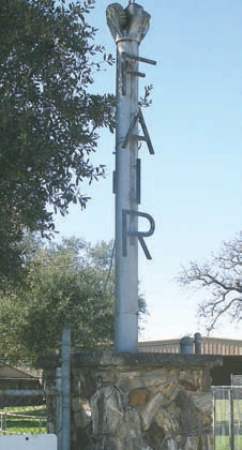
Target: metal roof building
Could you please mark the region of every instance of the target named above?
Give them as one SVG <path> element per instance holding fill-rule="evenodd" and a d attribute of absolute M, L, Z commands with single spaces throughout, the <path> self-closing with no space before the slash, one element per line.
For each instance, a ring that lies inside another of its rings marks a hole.
<path fill-rule="evenodd" d="M 211 355 L 234 356 L 238 356 L 242 355 L 242 340 L 227 339 L 223 338 L 209 337 L 203 337 L 201 347 L 201 354 Z M 139 350 L 143 352 L 171 353 L 180 353 L 180 339 L 170 339 L 168 340 L 162 340 L 142 342 L 139 343 Z"/>

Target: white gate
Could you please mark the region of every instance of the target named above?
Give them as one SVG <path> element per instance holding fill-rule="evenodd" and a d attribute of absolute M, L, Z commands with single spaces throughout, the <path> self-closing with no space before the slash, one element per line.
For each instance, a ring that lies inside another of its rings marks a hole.
<path fill-rule="evenodd" d="M 47 450 L 45 449 L 52 450 L 57 450 L 57 439 L 55 435 L 49 434 L 44 435 L 26 436 L 21 435 L 11 436 L 1 436 L 0 443 L 0 450 Z"/>

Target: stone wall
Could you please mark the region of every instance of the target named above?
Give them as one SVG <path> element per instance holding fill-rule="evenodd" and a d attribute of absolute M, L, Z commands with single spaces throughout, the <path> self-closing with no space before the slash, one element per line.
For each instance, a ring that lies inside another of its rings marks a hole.
<path fill-rule="evenodd" d="M 210 368 L 221 364 L 220 358 L 190 355 L 127 354 L 117 355 L 110 352 L 101 353 L 82 353 L 73 355 L 72 380 L 72 450 L 213 450 L 212 433 L 212 398 L 210 390 Z"/>

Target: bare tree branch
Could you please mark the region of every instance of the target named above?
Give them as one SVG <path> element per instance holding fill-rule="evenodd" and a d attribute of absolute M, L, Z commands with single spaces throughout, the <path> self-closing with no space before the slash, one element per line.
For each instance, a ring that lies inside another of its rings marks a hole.
<path fill-rule="evenodd" d="M 231 241 L 223 243 L 221 250 L 218 254 L 212 254 L 211 259 L 204 264 L 200 264 L 192 261 L 188 267 L 183 267 L 178 279 L 179 284 L 186 286 L 196 286 L 204 291 L 206 296 L 200 305 L 199 310 L 199 315 L 206 319 L 208 332 L 213 330 L 223 315 L 230 314 L 233 320 L 237 320 L 241 318 L 242 310 L 242 240 L 240 235 Z"/>

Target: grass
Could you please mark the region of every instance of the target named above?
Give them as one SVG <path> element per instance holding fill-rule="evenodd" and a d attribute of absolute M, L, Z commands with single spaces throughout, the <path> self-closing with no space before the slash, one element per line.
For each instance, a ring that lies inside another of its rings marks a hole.
<path fill-rule="evenodd" d="M 215 441 L 215 450 L 229 450 L 230 448 L 229 437 L 227 436 L 216 436 Z"/>
<path fill-rule="evenodd" d="M 215 445 L 215 450 L 230 450 L 230 445 L 229 436 L 216 436 Z M 236 450 L 238 450 L 242 449 L 242 436 L 240 435 L 235 436 L 235 441 L 234 439 L 235 446 L 234 446 Z"/>
<path fill-rule="evenodd" d="M 46 406 L 25 406 L 23 407 L 7 407 L 0 409 L 0 422 L 1 424 L 0 435 L 21 434 L 32 434 L 47 433 L 47 421 Z"/>

